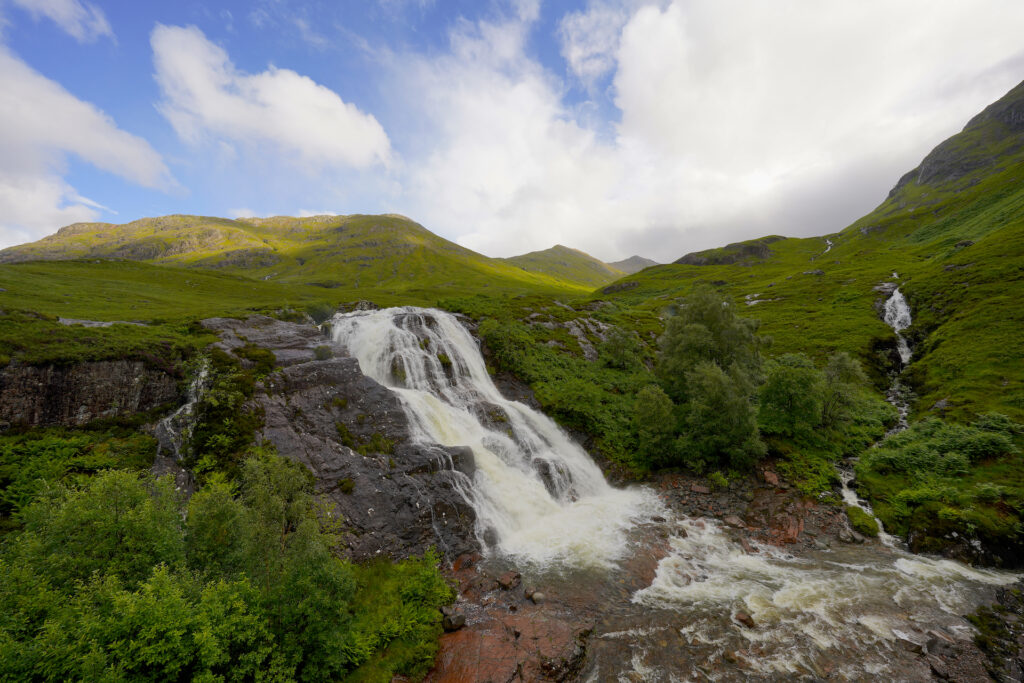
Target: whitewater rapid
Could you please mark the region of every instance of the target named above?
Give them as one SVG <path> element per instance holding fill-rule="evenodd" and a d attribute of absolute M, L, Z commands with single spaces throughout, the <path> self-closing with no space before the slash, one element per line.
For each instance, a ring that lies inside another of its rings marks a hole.
<path fill-rule="evenodd" d="M 476 512 L 476 534 L 484 549 L 533 565 L 609 567 L 628 553 L 627 532 L 639 521 L 664 512 L 655 494 L 644 488 L 618 489 L 611 487 L 587 453 L 546 416 L 521 403 L 505 399 L 494 384 L 475 340 L 453 315 L 439 310 L 407 307 L 336 315 L 332 322 L 333 339 L 359 361 L 362 372 L 395 391 L 404 403 L 417 442 L 472 448 L 477 468 L 471 484 L 459 491 Z"/>

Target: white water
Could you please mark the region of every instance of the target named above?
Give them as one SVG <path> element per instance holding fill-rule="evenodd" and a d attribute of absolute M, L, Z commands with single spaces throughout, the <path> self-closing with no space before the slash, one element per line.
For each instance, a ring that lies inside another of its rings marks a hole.
<path fill-rule="evenodd" d="M 460 491 L 477 514 L 476 533 L 484 548 L 536 566 L 611 566 L 628 553 L 626 534 L 638 521 L 663 512 L 656 495 L 642 488 L 622 490 L 610 487 L 591 458 L 546 416 L 518 402 L 505 400 L 493 383 L 474 339 L 451 314 L 439 310 L 408 307 L 340 314 L 332 320 L 333 338 L 358 360 L 363 373 L 396 391 L 402 400 L 418 442 L 472 448 L 477 468 L 471 485 Z"/>
<path fill-rule="evenodd" d="M 889 671 L 899 635 L 924 643 L 924 630 L 935 627 L 966 637 L 971 631 L 960 615 L 973 609 L 979 597 L 996 586 L 1011 584 L 1019 577 L 1008 572 L 972 568 L 954 561 L 913 555 L 897 550 L 866 546 L 847 546 L 798 558 L 770 545 L 754 544 L 757 553 L 748 553 L 714 520 L 685 520 L 680 523 L 686 533 L 670 538 L 672 553 L 659 564 L 652 586 L 634 593 L 633 602 L 652 609 L 672 609 L 686 612 L 686 623 L 678 630 L 686 642 L 710 660 L 729 650 L 743 661 L 742 669 L 764 675 L 791 675 L 819 671 L 825 663 L 838 663 L 840 680 L 861 680 L 867 673 Z M 744 628 L 731 619 L 738 610 L 753 616 L 755 628 Z"/>
<path fill-rule="evenodd" d="M 190 438 L 194 423 L 193 418 L 196 406 L 206 391 L 206 383 L 209 376 L 209 362 L 205 357 L 200 360 L 200 364 L 194 376 L 189 385 L 186 402 L 175 411 L 158 422 L 155 433 L 160 449 L 170 450 L 170 455 L 176 461 L 180 459 L 182 455 L 181 450 Z"/>
<path fill-rule="evenodd" d="M 904 366 L 908 364 L 912 356 L 912 352 L 907 341 L 902 334 L 903 330 L 907 329 L 912 323 L 911 311 L 904 297 L 897 286 L 884 304 L 884 320 L 893 330 L 897 337 L 898 350 L 901 361 Z"/>
<path fill-rule="evenodd" d="M 824 254 L 829 252 L 833 246 L 833 242 L 830 240 L 826 238 L 825 241 L 827 246 L 823 253 Z"/>

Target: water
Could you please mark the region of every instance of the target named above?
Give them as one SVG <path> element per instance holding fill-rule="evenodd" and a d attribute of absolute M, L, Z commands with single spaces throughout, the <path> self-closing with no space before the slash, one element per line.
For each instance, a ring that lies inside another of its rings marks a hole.
<path fill-rule="evenodd" d="M 897 337 L 898 351 L 901 360 L 902 366 L 907 366 L 912 356 L 912 351 L 902 332 L 912 324 L 911 312 L 904 296 L 897 286 L 884 304 L 884 320 L 893 330 Z"/>
<path fill-rule="evenodd" d="M 547 417 L 519 402 L 505 400 L 493 383 L 474 339 L 451 314 L 438 310 L 407 307 L 337 315 L 332 326 L 334 339 L 359 361 L 362 372 L 394 390 L 401 398 L 413 428 L 413 438 L 420 443 L 471 447 L 478 467 L 471 483 L 459 491 L 477 513 L 476 534 L 485 550 L 533 566 L 611 567 L 628 553 L 627 532 L 639 521 L 662 512 L 662 505 L 650 490 L 639 488 L 622 490 L 610 487 L 589 455 Z"/>
<path fill-rule="evenodd" d="M 195 408 L 206 391 L 210 368 L 207 358 L 202 358 L 193 378 L 189 384 L 186 402 L 172 413 L 158 422 L 154 434 L 158 442 L 159 454 L 165 454 L 177 461 L 182 457 L 182 448 L 188 443 L 195 422 L 194 418 Z"/>
<path fill-rule="evenodd" d="M 827 246 L 823 253 L 824 254 L 829 252 L 833 246 L 833 242 L 830 240 L 826 238 L 825 241 Z"/>
<path fill-rule="evenodd" d="M 928 629 L 939 628 L 957 638 L 970 639 L 970 626 L 962 617 L 1019 576 L 1008 572 L 974 569 L 954 561 L 912 555 L 889 543 L 786 550 L 753 542 L 752 554 L 737 541 L 742 531 L 727 529 L 714 520 L 676 516 L 647 488 L 620 490 L 610 487 L 588 455 L 548 418 L 522 404 L 504 399 L 491 381 L 475 341 L 453 316 L 433 309 L 399 308 L 339 315 L 333 320 L 334 339 L 357 358 L 363 371 L 400 395 L 419 442 L 472 447 L 479 469 L 461 492 L 478 513 L 477 534 L 488 554 L 517 566 L 577 613 L 595 615 L 596 627 L 589 641 L 582 680 L 714 680 L 729 681 L 827 678 L 842 680 L 930 680 L 927 664 L 900 644 L 902 638 L 925 644 Z M 753 617 L 754 629 L 736 622 L 738 610 Z M 845 485 L 849 504 L 863 505 Z"/>

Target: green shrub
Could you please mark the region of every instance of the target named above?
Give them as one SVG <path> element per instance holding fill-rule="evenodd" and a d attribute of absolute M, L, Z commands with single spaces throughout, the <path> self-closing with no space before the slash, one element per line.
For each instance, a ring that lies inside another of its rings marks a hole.
<path fill-rule="evenodd" d="M 317 360 L 322 361 L 327 360 L 333 357 L 333 349 L 328 345 L 321 345 L 314 348 L 314 355 Z"/>
<path fill-rule="evenodd" d="M 846 507 L 846 512 L 853 529 L 864 536 L 873 537 L 877 537 L 879 533 L 879 527 L 877 521 L 863 510 L 860 508 L 852 505 Z"/>

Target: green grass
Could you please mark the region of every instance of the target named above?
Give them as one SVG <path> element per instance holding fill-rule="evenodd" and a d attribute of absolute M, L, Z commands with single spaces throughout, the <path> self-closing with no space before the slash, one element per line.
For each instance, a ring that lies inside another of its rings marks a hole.
<path fill-rule="evenodd" d="M 549 275 L 559 279 L 584 285 L 591 289 L 608 284 L 624 276 L 624 272 L 581 251 L 560 245 L 557 245 L 549 249 L 532 252 L 503 260 L 527 271 Z"/>

